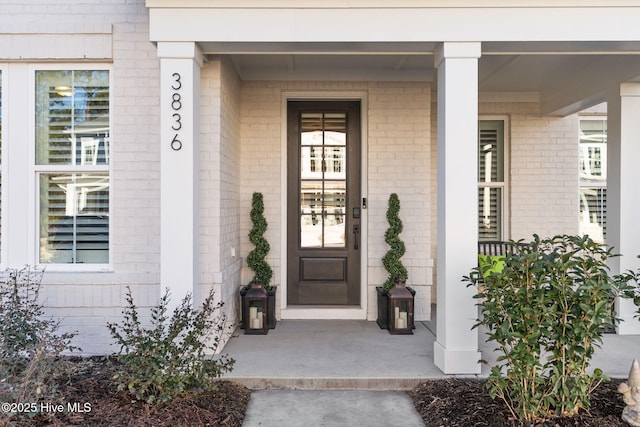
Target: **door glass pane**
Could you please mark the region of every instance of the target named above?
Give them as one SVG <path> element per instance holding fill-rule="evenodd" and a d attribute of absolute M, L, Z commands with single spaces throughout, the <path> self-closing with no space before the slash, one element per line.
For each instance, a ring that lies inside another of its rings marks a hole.
<path fill-rule="evenodd" d="M 307 180 L 301 182 L 301 214 L 322 214 L 322 197 L 323 199 L 322 181 L 305 181 Z"/>
<path fill-rule="evenodd" d="M 323 162 L 322 153 L 322 148 L 315 146 L 301 146 L 301 179 L 322 179 L 322 166 Z"/>
<path fill-rule="evenodd" d="M 302 113 L 300 117 L 300 229 L 300 246 L 308 248 L 333 247 L 342 247 L 346 246 L 345 235 L 346 193 L 346 113 Z"/>
<path fill-rule="evenodd" d="M 326 212 L 330 214 L 336 214 L 343 215 L 346 207 L 346 181 L 325 181 L 324 194 L 324 207 Z"/>
<path fill-rule="evenodd" d="M 301 113 L 301 145 L 323 145 L 323 113 Z"/>
<path fill-rule="evenodd" d="M 346 147 L 340 147 L 333 146 L 329 147 L 325 147 L 324 151 L 325 167 L 325 179 L 346 179 Z"/>
<path fill-rule="evenodd" d="M 346 114 L 342 113 L 328 113 L 324 115 L 325 145 L 339 145 L 343 146 L 346 145 Z"/>

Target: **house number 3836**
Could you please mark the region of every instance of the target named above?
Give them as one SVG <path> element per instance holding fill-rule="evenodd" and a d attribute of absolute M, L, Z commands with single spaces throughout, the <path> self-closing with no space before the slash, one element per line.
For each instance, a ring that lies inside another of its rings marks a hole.
<path fill-rule="evenodd" d="M 180 131 L 182 128 L 181 115 L 179 112 L 182 108 L 182 99 L 180 90 L 182 86 L 181 79 L 181 75 L 178 73 L 173 73 L 172 76 L 173 79 L 171 87 L 172 90 L 171 95 L 171 108 L 174 112 L 172 116 L 171 126 L 173 137 L 170 145 L 173 150 L 178 151 L 182 149 L 182 143 L 180 139 Z"/>

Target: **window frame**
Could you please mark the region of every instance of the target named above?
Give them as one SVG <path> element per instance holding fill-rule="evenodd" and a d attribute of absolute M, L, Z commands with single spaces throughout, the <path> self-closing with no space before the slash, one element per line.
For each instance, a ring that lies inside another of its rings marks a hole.
<path fill-rule="evenodd" d="M 53 63 L 51 64 L 31 64 L 29 71 L 29 141 L 30 178 L 29 188 L 32 193 L 29 209 L 31 227 L 29 239 L 30 245 L 29 251 L 33 260 L 32 264 L 49 271 L 66 272 L 96 272 L 113 271 L 113 210 L 114 202 L 113 179 L 113 114 L 114 81 L 112 65 L 103 63 L 76 64 L 72 63 Z M 107 71 L 109 75 L 109 156 L 110 162 L 106 165 L 56 165 L 46 164 L 38 165 L 36 157 L 36 72 L 41 71 L 88 71 Z M 109 222 L 108 263 L 48 263 L 40 261 L 40 179 L 41 175 L 66 173 L 79 174 L 88 172 L 107 174 L 109 179 Z"/>
<path fill-rule="evenodd" d="M 480 114 L 478 117 L 478 133 L 476 137 L 476 154 L 478 151 L 478 140 L 480 133 L 480 122 L 485 121 L 501 121 L 503 125 L 503 181 L 486 183 L 478 181 L 477 183 L 478 193 L 481 188 L 497 188 L 501 189 L 502 199 L 500 214 L 502 218 L 501 227 L 498 234 L 498 240 L 507 240 L 511 234 L 510 197 L 510 177 L 511 173 L 510 162 L 510 147 L 511 143 L 510 132 L 510 115 L 490 115 Z M 476 200 L 476 207 L 478 211 L 477 217 L 479 218 L 479 212 L 480 200 Z M 479 168 L 480 160 L 478 157 L 476 163 Z"/>
<path fill-rule="evenodd" d="M 579 164 L 578 195 L 579 200 L 578 207 L 578 233 L 583 235 L 585 231 L 581 229 L 581 225 L 583 213 L 581 209 L 583 189 L 594 189 L 597 191 L 605 190 L 604 218 L 601 225 L 603 237 L 601 244 L 606 242 L 607 216 L 606 195 L 608 187 L 607 165 L 608 147 L 608 115 L 605 113 L 598 113 L 594 112 L 587 114 L 580 114 L 578 118 L 578 160 Z M 591 182 L 583 181 L 581 173 L 582 171 L 582 165 L 580 164 L 581 148 L 582 122 L 587 121 L 595 121 L 607 123 L 607 135 L 603 144 L 604 152 L 604 158 L 600 158 L 603 163 L 604 173 L 604 178 L 600 180 L 595 180 Z M 598 236 L 591 236 L 592 238 Z M 597 241 L 598 239 L 593 239 Z"/>
<path fill-rule="evenodd" d="M 7 95 L 8 67 L 6 63 L 0 63 L 0 99 L 2 103 L 2 107 L 0 110 L 0 142 L 1 146 L 0 167 L 0 183 L 2 190 L 0 193 L 0 231 L 4 230 L 0 235 L 0 269 L 5 269 L 7 265 L 6 259 L 7 247 L 6 230 L 8 230 L 7 223 L 6 196 L 8 189 L 7 183 L 8 179 L 5 169 L 5 165 L 7 165 L 6 134 L 6 130 L 8 123 L 7 117 L 8 113 L 7 108 Z"/>

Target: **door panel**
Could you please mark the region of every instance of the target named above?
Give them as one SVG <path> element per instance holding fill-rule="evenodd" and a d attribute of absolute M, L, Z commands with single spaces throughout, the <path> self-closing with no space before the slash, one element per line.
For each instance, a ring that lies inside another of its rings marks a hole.
<path fill-rule="evenodd" d="M 288 184 L 287 199 L 288 239 L 288 283 L 287 290 L 288 305 L 360 305 L 360 299 L 360 186 L 360 103 L 356 101 L 289 101 L 288 106 Z"/>

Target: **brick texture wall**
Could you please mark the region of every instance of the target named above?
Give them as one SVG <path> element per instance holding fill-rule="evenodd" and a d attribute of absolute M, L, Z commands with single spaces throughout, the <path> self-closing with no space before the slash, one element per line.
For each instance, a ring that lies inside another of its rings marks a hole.
<path fill-rule="evenodd" d="M 435 106 L 430 83 L 358 82 L 278 82 L 240 81 L 229 59 L 211 56 L 203 67 L 201 83 L 200 183 L 201 279 L 201 294 L 212 286 L 227 303 L 236 301 L 236 288 L 250 279 L 251 273 L 242 263 L 251 248 L 248 239 L 251 192 L 261 191 L 265 198 L 265 212 L 269 225 L 266 236 L 272 245 L 268 260 L 274 268 L 274 284 L 282 284 L 282 228 L 284 211 L 282 99 L 284 91 L 305 91 L 319 94 L 357 91 L 366 95 L 366 178 L 364 196 L 368 197 L 367 220 L 367 305 L 370 321 L 376 317 L 375 288 L 386 279 L 381 259 L 387 249 L 383 235 L 387 225 L 385 215 L 389 193 L 399 193 L 407 252 L 403 260 L 409 271 L 409 285 L 416 289 L 416 320 L 429 320 L 435 280 L 436 210 L 436 148 Z M 70 46 L 58 46 L 53 54 L 63 58 L 87 48 L 85 34 L 102 34 L 96 40 L 110 43 L 110 50 L 101 45 L 99 52 L 109 51 L 110 58 L 92 58 L 98 68 L 104 63 L 112 68 L 112 151 L 111 192 L 113 202 L 111 230 L 113 272 L 98 273 L 47 272 L 42 295 L 51 315 L 62 318 L 63 330 L 82 331 L 75 342 L 88 354 L 112 352 L 105 322 L 119 319 L 127 284 L 131 287 L 140 308 L 154 304 L 160 296 L 160 236 L 159 63 L 155 48 L 148 40 L 148 13 L 143 0 L 85 0 L 74 2 L 56 2 L 40 0 L 14 2 L 10 0 L 0 2 L 0 26 L 2 33 L 70 35 Z M 541 117 L 536 103 L 480 103 L 480 114 L 508 116 L 510 127 L 509 225 L 511 238 L 530 238 L 533 233 L 547 235 L 578 232 L 578 206 L 577 115 L 564 118 Z M 27 41 L 11 47 L 27 52 L 32 51 Z M 232 303 L 227 309 L 233 321 L 236 309 Z M 75 62 L 86 63 L 85 57 L 78 55 Z M 27 139 L 13 143 L 29 144 Z"/>
<path fill-rule="evenodd" d="M 112 271 L 101 273 L 68 273 L 49 271 L 45 273 L 41 295 L 50 315 L 61 318 L 62 331 L 80 331 L 75 341 L 85 354 L 107 353 L 118 349 L 111 347 L 106 322 L 120 319 L 126 287 L 130 285 L 137 304 L 142 307 L 154 304 L 160 295 L 159 274 L 160 227 L 159 138 L 159 63 L 155 48 L 148 40 L 148 13 L 143 0 L 85 0 L 78 2 L 27 1 L 13 2 L 9 0 L 0 3 L 0 32 L 25 35 L 12 40 L 11 52 L 20 51 L 25 63 L 37 65 L 52 57 L 64 58 L 59 67 L 64 70 L 67 62 L 91 65 L 98 69 L 107 66 L 112 69 L 111 140 L 111 192 L 112 204 L 110 230 Z M 49 34 L 48 40 L 64 36 L 65 44 L 54 43 L 47 50 L 47 57 L 29 55 L 41 51 L 30 45 L 40 34 Z M 11 141 L 16 144 L 30 144 L 25 131 L 25 141 Z M 96 40 L 101 43 L 96 46 L 87 45 L 87 40 Z M 8 113 L 8 120 L 20 119 Z M 18 94 L 17 88 L 12 88 L 14 97 Z M 99 59 L 106 51 L 110 56 Z M 85 49 L 88 56 L 79 55 Z"/>
<path fill-rule="evenodd" d="M 398 192 L 401 202 L 401 215 L 404 225 L 403 238 L 408 250 L 403 260 L 409 271 L 409 284 L 417 289 L 416 313 L 420 321 L 430 317 L 430 290 L 433 265 L 429 244 L 431 236 L 430 185 L 429 117 L 430 95 L 429 85 L 422 83 L 324 82 L 243 82 L 241 106 L 242 171 L 241 200 L 241 249 L 243 258 L 252 249 L 247 237 L 250 224 L 248 216 L 252 191 L 263 191 L 265 198 L 265 211 L 269 226 L 266 236 L 272 246 L 268 260 L 274 268 L 276 285 L 281 283 L 281 227 L 283 211 L 282 178 L 282 107 L 283 91 L 307 91 L 315 93 L 321 98 L 322 92 L 361 91 L 367 94 L 368 117 L 367 164 L 368 209 L 364 212 L 368 217 L 368 311 L 370 321 L 376 318 L 375 286 L 379 286 L 386 278 L 381 259 L 385 252 L 384 231 L 387 227 L 386 212 L 389 193 Z M 252 273 L 245 268 L 242 276 L 248 281 Z"/>
<path fill-rule="evenodd" d="M 578 114 L 565 117 L 540 117 L 538 103 L 493 103 L 480 105 L 480 114 L 498 114 L 507 115 L 510 125 L 510 204 L 509 208 L 510 234 L 509 238 L 531 240 L 534 233 L 543 237 L 566 233 L 571 234 L 578 234 L 578 216 L 579 208 L 578 185 L 579 174 L 578 153 Z"/>

